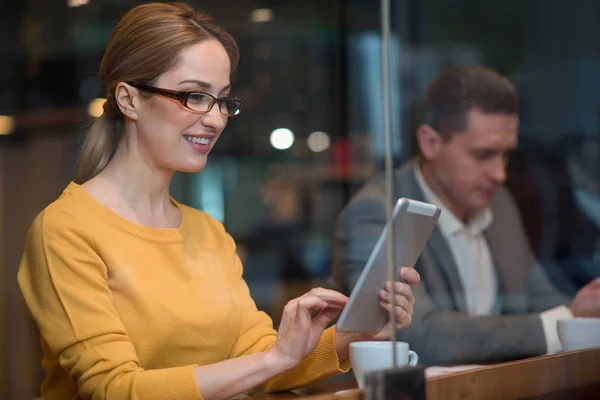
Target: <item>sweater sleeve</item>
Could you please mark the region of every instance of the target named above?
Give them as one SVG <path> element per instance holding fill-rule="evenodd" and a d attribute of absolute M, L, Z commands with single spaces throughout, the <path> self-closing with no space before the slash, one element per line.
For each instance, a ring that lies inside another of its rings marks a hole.
<path fill-rule="evenodd" d="M 242 313 L 239 334 L 231 354 L 232 358 L 267 350 L 274 345 L 278 333 L 273 329 L 272 320 L 263 312 L 258 310 L 250 295 L 248 287 L 242 276 L 243 267 L 240 260 L 235 251 L 235 244 L 232 238 L 226 233 L 234 266 L 233 283 L 234 287 Z M 337 356 L 335 340 L 335 327 L 331 327 L 325 330 L 319 342 L 313 352 L 296 367 L 266 382 L 254 390 L 260 392 L 270 392 L 302 387 L 348 371 L 350 367 L 350 360 L 340 363 Z"/>
<path fill-rule="evenodd" d="M 79 222 L 72 216 L 64 212 L 46 210 L 37 217 L 29 231 L 18 274 L 18 282 L 27 305 L 49 350 L 55 355 L 61 366 L 77 384 L 80 397 L 84 399 L 150 399 L 194 400 L 202 398 L 196 384 L 192 366 L 152 370 L 145 370 L 140 366 L 136 351 L 114 306 L 108 283 L 107 269 L 102 259 L 94 249 L 93 241 Z"/>

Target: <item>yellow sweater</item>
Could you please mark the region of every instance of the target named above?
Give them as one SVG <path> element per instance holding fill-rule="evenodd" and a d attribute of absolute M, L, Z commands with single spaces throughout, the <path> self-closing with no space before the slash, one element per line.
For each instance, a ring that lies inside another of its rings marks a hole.
<path fill-rule="evenodd" d="M 85 399 L 119 399 L 164 400 L 202 399 L 193 374 L 193 365 L 203 365 L 266 350 L 275 343 L 276 333 L 268 316 L 257 310 L 242 276 L 242 265 L 236 254 L 234 242 L 220 223 L 201 212 L 173 201 L 182 213 L 181 227 L 174 229 L 149 228 L 124 219 L 99 203 L 77 184 L 71 183 L 57 200 L 46 208 L 34 221 L 29 232 L 17 279 L 28 307 L 40 330 L 45 357 L 42 363 L 47 375 L 41 390 L 46 400 Z M 265 383 L 260 389 L 270 391 L 302 386 L 347 370 L 350 364 L 339 365 L 335 349 L 335 330 L 326 330 L 314 352 L 296 368 Z"/>

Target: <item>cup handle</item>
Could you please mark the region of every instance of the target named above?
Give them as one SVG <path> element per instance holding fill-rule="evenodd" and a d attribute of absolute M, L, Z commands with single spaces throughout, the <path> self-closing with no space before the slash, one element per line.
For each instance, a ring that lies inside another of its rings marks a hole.
<path fill-rule="evenodd" d="M 418 362 L 418 356 L 416 352 L 409 350 L 408 354 L 409 356 L 409 360 L 408 365 L 412 367 L 416 366 L 416 365 Z"/>

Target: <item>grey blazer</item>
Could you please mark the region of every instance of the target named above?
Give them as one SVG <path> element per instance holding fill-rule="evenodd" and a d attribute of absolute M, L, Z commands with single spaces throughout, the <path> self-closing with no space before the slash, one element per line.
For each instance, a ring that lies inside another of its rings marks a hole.
<path fill-rule="evenodd" d="M 465 297 L 454 258 L 439 228 L 435 228 L 415 267 L 421 276 L 421 283 L 413 289 L 416 301 L 412 325 L 398 334 L 398 340 L 405 341 L 419 354 L 420 362 L 426 365 L 491 362 L 543 355 L 547 348 L 539 313 L 559 305 L 566 305 L 571 301 L 554 288 L 531 252 L 516 204 L 506 188 L 502 187 L 495 194 L 491 206 L 494 218 L 485 235 L 490 247 L 499 283 L 499 314 L 491 316 L 471 316 L 466 313 Z M 347 293 L 352 290 L 384 226 L 386 220 L 384 174 L 372 179 L 361 189 L 340 214 L 334 248 L 333 279 L 338 288 Z M 404 197 L 424 201 L 424 197 L 414 175 L 414 159 L 393 172 L 393 198 Z"/>

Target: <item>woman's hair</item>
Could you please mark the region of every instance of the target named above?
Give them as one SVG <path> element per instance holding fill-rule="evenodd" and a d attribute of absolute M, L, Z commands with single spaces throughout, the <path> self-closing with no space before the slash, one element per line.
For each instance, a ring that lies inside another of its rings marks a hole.
<path fill-rule="evenodd" d="M 93 124 L 87 134 L 81 149 L 76 169 L 75 182 L 81 184 L 94 177 L 104 169 L 112 157 L 123 134 L 124 126 L 124 117 L 117 105 L 115 97 L 115 90 L 118 83 L 132 81 L 140 83 L 151 84 L 162 74 L 176 67 L 181 53 L 184 49 L 209 39 L 216 39 L 223 45 L 228 54 L 231 65 L 231 73 L 236 69 L 239 58 L 239 50 L 233 37 L 218 26 L 210 16 L 183 3 L 148 3 L 134 8 L 126 13 L 112 33 L 100 65 L 100 79 L 106 90 L 106 101 L 104 105 L 104 112 Z"/>

